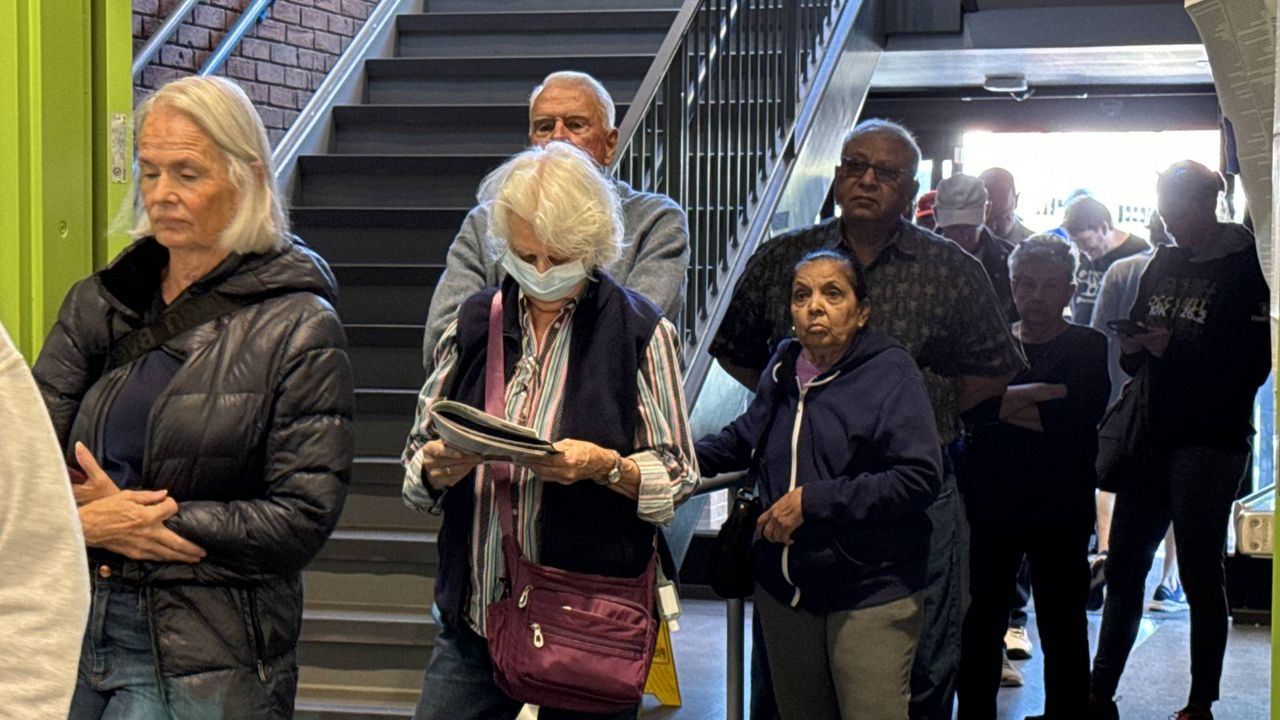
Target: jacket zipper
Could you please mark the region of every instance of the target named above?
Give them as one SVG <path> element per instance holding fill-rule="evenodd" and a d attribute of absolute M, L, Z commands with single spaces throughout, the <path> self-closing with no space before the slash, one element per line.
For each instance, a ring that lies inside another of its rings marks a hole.
<path fill-rule="evenodd" d="M 255 643 L 256 667 L 260 679 L 265 685 L 268 681 L 265 665 L 263 658 L 265 654 L 264 643 L 261 628 L 259 623 L 256 593 L 256 588 L 249 588 L 247 592 L 249 603 L 250 620 Z"/>
<path fill-rule="evenodd" d="M 799 388 L 799 395 L 795 417 L 791 434 L 789 492 L 796 488 L 798 477 L 798 443 L 803 416 L 805 399 L 808 391 L 814 387 L 828 384 L 841 374 L 837 371 L 828 377 L 816 378 L 805 384 L 801 384 L 797 381 Z M 789 604 L 793 607 L 797 607 L 800 601 L 801 591 L 791 579 L 789 571 L 789 555 L 790 545 L 784 545 L 781 559 L 783 578 L 796 589 Z"/>
<path fill-rule="evenodd" d="M 804 409 L 805 398 L 808 390 L 808 385 L 801 385 L 799 389 L 799 397 L 791 435 L 790 456 L 791 456 L 789 486 L 788 492 L 794 490 L 797 484 L 798 462 L 797 455 L 798 441 Z M 797 607 L 800 599 L 800 590 L 791 579 L 789 571 L 789 545 L 784 545 L 782 553 L 782 572 L 785 580 L 796 589 L 790 602 L 791 607 Z"/>

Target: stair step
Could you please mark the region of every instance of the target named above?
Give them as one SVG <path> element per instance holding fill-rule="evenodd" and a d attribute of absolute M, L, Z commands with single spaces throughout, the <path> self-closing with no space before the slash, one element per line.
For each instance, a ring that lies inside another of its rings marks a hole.
<path fill-rule="evenodd" d="M 328 611 L 359 611 L 377 613 L 400 613 L 429 619 L 434 591 L 434 575 L 438 561 L 434 547 L 423 547 L 420 562 L 371 562 L 367 560 L 328 560 L 317 558 L 304 570 L 305 610 Z"/>
<path fill-rule="evenodd" d="M 382 563 L 433 564 L 437 535 L 435 530 L 413 532 L 389 530 L 362 530 L 339 528 L 333 532 L 317 557 L 321 560 L 346 561 L 364 560 Z"/>
<path fill-rule="evenodd" d="M 345 328 L 347 336 L 350 356 L 357 387 L 378 387 L 382 388 L 419 390 L 426 379 L 422 364 L 422 349 L 424 330 L 423 325 L 393 325 L 347 324 Z"/>
<path fill-rule="evenodd" d="M 344 530 L 395 532 L 424 532 L 438 530 L 440 523 L 440 516 L 413 510 L 405 505 L 402 498 L 402 486 L 403 470 L 399 470 L 399 481 L 392 485 L 372 485 L 352 484 L 337 528 Z M 430 560 L 434 562 L 435 556 L 431 555 Z"/>
<path fill-rule="evenodd" d="M 402 452 L 407 435 L 415 415 L 418 392 L 413 390 L 385 390 L 357 389 L 355 393 L 356 407 L 354 428 L 356 453 L 362 455 L 398 456 Z"/>
<path fill-rule="evenodd" d="M 628 103 L 634 97 L 653 59 L 653 54 L 612 54 L 545 57 L 506 54 L 498 56 L 450 58 L 382 58 L 366 60 L 366 102 L 378 104 L 427 103 L 481 103 L 526 104 L 533 89 L 548 74 L 561 70 L 575 70 L 591 74 L 604 85 L 616 103 Z"/>
<path fill-rule="evenodd" d="M 294 720 L 386 720 L 390 718 L 411 718 L 415 709 L 415 702 L 379 702 L 375 701 L 355 702 L 350 700 L 350 691 L 346 688 L 338 688 L 334 699 L 327 699 L 313 688 L 304 689 L 300 688 L 295 705 Z"/>
<path fill-rule="evenodd" d="M 444 269 L 444 264 L 389 265 L 332 263 L 331 267 L 339 283 L 338 312 L 344 322 L 352 324 L 393 324 L 425 326 L 432 292 Z"/>
<path fill-rule="evenodd" d="M 589 53 L 606 46 L 611 52 L 656 53 L 676 16 L 673 10 L 542 11 L 436 13 L 399 16 L 397 24 L 397 56 L 425 58 L 444 57 L 491 57 L 495 48 L 501 48 L 504 53 L 558 58 L 571 53 Z"/>
<path fill-rule="evenodd" d="M 304 609 L 302 633 L 299 642 L 357 644 L 426 646 L 432 644 L 437 633 L 437 627 L 429 614 L 364 611 Z"/>
<path fill-rule="evenodd" d="M 437 207 L 441 205 L 461 207 L 473 204 L 477 187 L 484 176 L 507 159 L 508 155 L 463 154 L 399 155 L 305 155 L 298 158 L 299 183 L 296 205 L 303 207 L 321 205 L 364 205 L 370 207 Z"/>
<path fill-rule="evenodd" d="M 683 0 L 485 0 L 483 7 L 491 11 L 570 10 L 587 10 L 610 9 L 628 10 L 647 9 L 679 9 Z M 424 9 L 430 12 L 457 12 L 473 10 L 477 7 L 476 0 L 424 0 Z"/>
<path fill-rule="evenodd" d="M 330 263 L 370 263 L 384 258 L 414 264 L 444 264 L 449 248 L 473 202 L 473 198 L 468 202 L 455 207 L 425 208 L 395 207 L 387 208 L 351 207 L 294 207 L 291 212 L 292 229 Z"/>
<path fill-rule="evenodd" d="M 329 151 L 334 154 L 451 153 L 473 153 L 485 155 L 509 155 L 521 151 L 527 144 L 528 103 L 514 104 L 416 105 L 409 104 L 340 106 L 334 108 L 332 137 Z"/>

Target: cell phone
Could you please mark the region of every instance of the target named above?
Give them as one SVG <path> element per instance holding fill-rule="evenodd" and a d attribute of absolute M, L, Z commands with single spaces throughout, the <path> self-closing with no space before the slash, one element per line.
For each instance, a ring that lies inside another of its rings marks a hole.
<path fill-rule="evenodd" d="M 69 477 L 71 483 L 77 485 L 86 483 L 89 479 L 87 475 L 79 468 L 71 465 L 67 465 L 67 470 Z"/>
<path fill-rule="evenodd" d="M 1106 325 L 1119 334 L 1127 336 L 1131 336 L 1148 332 L 1149 328 L 1143 323 L 1126 318 L 1121 319 L 1107 320 Z"/>

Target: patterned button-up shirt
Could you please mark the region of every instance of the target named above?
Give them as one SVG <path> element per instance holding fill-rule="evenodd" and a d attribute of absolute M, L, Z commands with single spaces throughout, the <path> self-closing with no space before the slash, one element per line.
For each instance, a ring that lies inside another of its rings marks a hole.
<path fill-rule="evenodd" d="M 637 373 L 636 453 L 628 455 L 641 471 L 636 516 L 653 524 L 667 524 L 673 518 L 675 506 L 697 487 L 698 473 L 690 429 L 686 417 L 676 329 L 665 318 L 656 326 Z M 574 302 L 566 304 L 539 346 L 522 291 L 520 301 L 523 352 L 505 391 L 505 419 L 531 428 L 556 441 L 558 420 L 565 398 Z M 474 486 L 476 497 L 472 522 L 471 579 L 466 608 L 467 620 L 480 635 L 485 636 L 485 608 L 501 597 L 503 568 L 498 507 L 487 465 L 480 465 Z M 435 511 L 444 495 L 430 491 L 422 479 L 423 446 L 435 435 L 428 425 L 430 407 L 447 389 L 458 358 L 456 318 L 446 329 L 436 351 L 434 369 L 420 393 L 415 419 L 402 460 L 406 469 L 401 493 L 407 505 L 421 511 Z M 512 484 L 517 496 L 513 503 L 516 533 L 525 556 L 536 563 L 539 548 L 538 521 L 542 484 L 529 470 L 514 465 Z"/>
<path fill-rule="evenodd" d="M 873 262 L 863 268 L 868 284 L 869 323 L 887 333 L 910 352 L 924 374 L 943 443 L 951 441 L 959 431 L 959 419 L 953 378 L 964 376 L 998 377 L 1013 374 L 1025 365 L 1005 322 L 984 267 L 956 244 L 902 220 L 890 242 Z M 778 342 L 793 335 L 790 300 L 794 266 L 805 254 L 823 248 L 850 254 L 844 241 L 839 217 L 771 239 L 749 260 L 711 347 L 711 354 L 741 367 L 763 370 Z"/>

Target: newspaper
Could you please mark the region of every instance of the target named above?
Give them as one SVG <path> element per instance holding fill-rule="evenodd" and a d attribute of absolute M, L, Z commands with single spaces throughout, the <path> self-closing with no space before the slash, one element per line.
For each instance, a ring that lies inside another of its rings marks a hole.
<path fill-rule="evenodd" d="M 481 455 L 487 460 L 515 460 L 553 455 L 557 452 L 550 442 L 540 437 L 534 430 L 488 414 L 471 406 L 459 402 L 442 400 L 432 404 L 430 411 L 433 427 L 445 444 L 456 449 Z"/>
<path fill-rule="evenodd" d="M 1272 228 L 1273 206 L 1272 146 L 1275 134 L 1276 32 L 1276 0 L 1186 0 L 1185 8 L 1197 29 L 1208 56 L 1216 90 L 1224 115 L 1231 120 L 1234 131 L 1241 174 L 1255 230 L 1261 265 L 1273 276 L 1276 267 Z M 1276 311 L 1279 283 L 1271 282 L 1272 310 Z"/>

